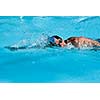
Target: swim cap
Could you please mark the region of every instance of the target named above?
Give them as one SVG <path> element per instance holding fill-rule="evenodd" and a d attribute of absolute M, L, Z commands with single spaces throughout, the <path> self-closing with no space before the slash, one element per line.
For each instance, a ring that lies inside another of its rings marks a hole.
<path fill-rule="evenodd" d="M 55 41 L 54 36 L 50 37 L 49 36 L 48 41 L 53 44 L 55 43 Z"/>

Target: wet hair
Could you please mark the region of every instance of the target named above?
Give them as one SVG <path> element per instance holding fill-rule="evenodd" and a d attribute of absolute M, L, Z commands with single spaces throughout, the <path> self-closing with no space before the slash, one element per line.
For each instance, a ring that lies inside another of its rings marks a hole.
<path fill-rule="evenodd" d="M 62 39 L 62 38 L 56 35 L 53 35 L 55 36 L 51 36 L 57 39 L 63 40 Z"/>

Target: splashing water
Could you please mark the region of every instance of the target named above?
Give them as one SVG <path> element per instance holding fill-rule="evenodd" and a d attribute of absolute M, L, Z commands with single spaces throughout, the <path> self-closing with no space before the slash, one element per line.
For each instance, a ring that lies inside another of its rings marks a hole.
<path fill-rule="evenodd" d="M 83 36 L 88 37 L 94 39 L 96 39 L 100 37 L 100 17 L 82 16 L 72 16 L 74 17 L 68 16 L 54 16 L 56 17 L 48 16 L 44 17 L 34 16 L 30 16 L 12 17 L 14 16 L 10 17 L 5 16 L 7 17 L 0 17 L 0 58 L 1 56 L 0 63 L 0 82 L 100 82 L 100 51 L 96 49 L 96 51 L 88 49 L 84 49 L 84 48 L 88 48 L 86 46 L 82 47 L 82 51 L 81 49 L 74 49 L 73 45 L 71 44 L 67 44 L 69 45 L 65 48 L 58 48 L 60 47 L 52 48 L 44 48 L 45 44 L 46 46 L 48 36 L 56 35 L 60 36 L 64 39 L 67 39 L 68 37 L 75 36 Z M 3 47 L 7 46 L 11 46 L 18 47 L 23 46 L 32 47 L 36 46 L 37 45 L 42 48 L 28 49 L 26 49 L 13 52 L 8 50 Z"/>
<path fill-rule="evenodd" d="M 36 48 L 44 48 L 48 43 L 48 35 L 42 34 L 42 35 L 37 38 L 37 39 L 33 41 L 34 40 L 27 39 L 21 40 L 17 43 L 7 47 L 7 48 L 12 50 L 12 48 L 15 48 L 16 51 L 17 48 L 21 48 L 26 47 L 23 49 L 27 48 L 25 49 Z"/>

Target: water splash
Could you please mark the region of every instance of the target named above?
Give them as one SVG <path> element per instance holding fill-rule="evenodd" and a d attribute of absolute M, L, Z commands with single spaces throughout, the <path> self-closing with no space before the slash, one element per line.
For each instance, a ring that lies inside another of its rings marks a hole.
<path fill-rule="evenodd" d="M 17 43 L 10 46 L 6 46 L 5 48 L 10 49 L 12 51 L 21 49 L 25 49 L 36 48 L 44 48 L 48 43 L 48 35 L 43 34 L 40 36 L 35 40 L 34 41 L 30 39 L 25 39 L 21 40 Z"/>
<path fill-rule="evenodd" d="M 43 48 L 47 45 L 48 41 L 48 35 L 44 34 L 43 34 L 37 38 L 35 42 L 33 42 L 31 46 L 33 46 L 31 47 L 35 46 L 39 48 Z M 34 46 L 34 44 L 35 44 L 35 45 Z"/>

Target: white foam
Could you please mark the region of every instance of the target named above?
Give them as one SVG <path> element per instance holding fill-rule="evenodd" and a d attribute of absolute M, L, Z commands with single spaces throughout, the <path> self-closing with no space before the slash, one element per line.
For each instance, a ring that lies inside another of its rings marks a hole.
<path fill-rule="evenodd" d="M 68 43 L 66 47 L 68 49 L 76 48 L 71 44 L 73 43 Z"/>

